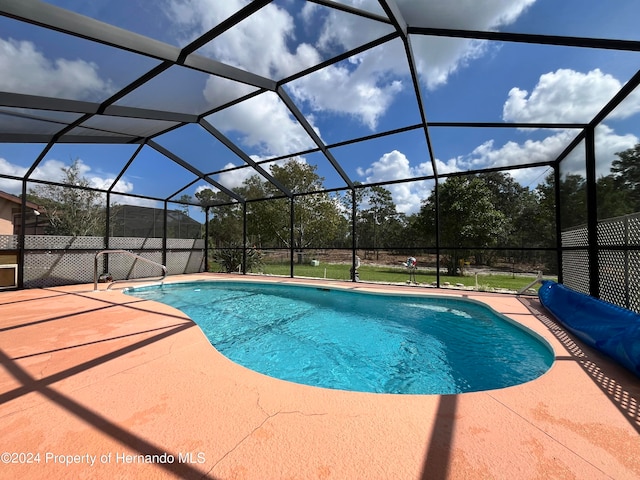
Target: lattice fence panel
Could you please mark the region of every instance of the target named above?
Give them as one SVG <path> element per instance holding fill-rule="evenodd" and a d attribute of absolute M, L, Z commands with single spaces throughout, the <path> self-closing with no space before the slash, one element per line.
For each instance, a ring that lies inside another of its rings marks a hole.
<path fill-rule="evenodd" d="M 578 250 L 574 251 L 563 251 L 562 259 L 563 283 L 568 287 L 583 293 L 589 294 L 589 260 L 587 251 Z"/>
<path fill-rule="evenodd" d="M 124 249 L 128 250 L 135 249 L 137 250 L 142 249 L 162 249 L 162 238 L 130 237 L 109 237 L 109 249 Z"/>
<path fill-rule="evenodd" d="M 627 261 L 625 252 L 617 250 L 600 250 L 598 257 L 600 280 L 599 287 L 600 298 L 611 303 L 627 308 L 629 303 L 628 294 Z"/>
<path fill-rule="evenodd" d="M 634 246 L 640 246 L 640 214 L 629 218 L 629 227 L 628 244 Z"/>
<path fill-rule="evenodd" d="M 81 283 L 93 283 L 93 278 L 95 254 L 99 251 L 106 249 L 104 237 L 81 237 L 42 235 L 25 236 L 24 284 L 26 288 L 38 288 Z M 197 273 L 203 269 L 204 239 L 168 239 L 166 244 L 182 251 L 167 251 L 167 269 L 169 274 Z M 109 254 L 107 271 L 117 280 L 159 277 L 163 274 L 161 267 L 123 254 Z M 162 238 L 127 237 L 111 237 L 108 248 L 126 250 L 158 263 L 162 263 Z M 3 234 L 0 238 L 0 249 L 17 249 L 19 236 Z M 98 274 L 104 274 L 107 256 L 99 257 Z"/>
<path fill-rule="evenodd" d="M 625 245 L 627 241 L 627 226 L 628 222 L 622 219 L 617 220 L 603 221 L 598 223 L 597 230 L 598 245 Z"/>
<path fill-rule="evenodd" d="M 112 276 L 114 280 L 119 280 L 140 278 L 155 277 L 161 276 L 163 272 L 161 267 L 135 258 L 128 255 L 115 253 L 117 254 L 108 254 L 108 271 Z M 162 251 L 138 251 L 133 253 L 157 263 L 162 264 Z"/>
<path fill-rule="evenodd" d="M 640 251 L 631 251 L 628 258 L 629 280 L 629 304 L 628 308 L 640 314 Z"/>
<path fill-rule="evenodd" d="M 76 237 L 70 236 L 40 235 L 27 235 L 25 238 L 25 249 L 38 250 L 58 250 L 89 249 L 104 249 L 105 243 L 104 237 L 96 236 L 80 236 Z"/>
<path fill-rule="evenodd" d="M 204 249 L 204 239 L 183 239 L 167 238 L 167 249 Z"/>
<path fill-rule="evenodd" d="M 93 283 L 94 252 L 57 251 L 49 252 L 26 252 L 24 267 L 24 288 L 42 288 L 82 283 Z M 99 269 L 103 267 L 99 262 Z"/>
<path fill-rule="evenodd" d="M 0 250 L 14 250 L 18 248 L 19 240 L 19 235 L 0 235 Z"/>
<path fill-rule="evenodd" d="M 600 298 L 609 302 L 640 313 L 640 251 L 617 251 L 605 250 L 600 252 L 599 258 L 600 280 Z"/>
<path fill-rule="evenodd" d="M 562 247 L 584 247 L 588 246 L 588 240 L 587 227 L 578 228 L 571 230 L 564 231 L 561 235 Z"/>
<path fill-rule="evenodd" d="M 167 252 L 167 268 L 170 275 L 190 273 L 196 273 L 202 271 L 203 266 L 204 252 L 201 250 L 194 250 L 190 251 Z"/>

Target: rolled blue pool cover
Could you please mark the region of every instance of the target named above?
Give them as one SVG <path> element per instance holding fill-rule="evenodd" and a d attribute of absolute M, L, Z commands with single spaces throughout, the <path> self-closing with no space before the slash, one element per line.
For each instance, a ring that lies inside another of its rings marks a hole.
<path fill-rule="evenodd" d="M 634 312 L 584 294 L 574 291 L 563 285 L 552 281 L 543 281 L 538 293 L 539 298 L 544 307 L 565 327 L 584 342 L 609 356 L 640 377 L 640 315 Z"/>

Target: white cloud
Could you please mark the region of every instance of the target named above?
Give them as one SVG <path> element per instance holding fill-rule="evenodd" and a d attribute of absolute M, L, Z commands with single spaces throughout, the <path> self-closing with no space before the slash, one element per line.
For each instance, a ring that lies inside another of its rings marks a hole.
<path fill-rule="evenodd" d="M 81 100 L 93 100 L 96 96 L 103 98 L 113 91 L 113 87 L 109 81 L 102 80 L 99 76 L 97 64 L 78 59 L 72 60 L 62 58 L 54 60 L 47 59 L 42 52 L 38 51 L 33 43 L 27 41 L 5 40 L 0 38 L 0 72 L 11 72 L 11 75 L 0 75 L 0 90 L 9 92 L 56 97 Z"/>
<path fill-rule="evenodd" d="M 26 173 L 27 169 L 18 165 L 13 164 L 4 158 L 0 157 L 0 174 L 16 177 L 21 177 Z M 21 194 L 22 188 L 22 182 L 0 177 L 0 191 L 2 191 L 16 195 Z"/>
<path fill-rule="evenodd" d="M 274 4 L 269 4 L 261 9 L 259 13 L 251 16 L 214 40 L 203 48 L 218 60 L 268 77 L 282 78 L 318 62 L 317 50 L 304 42 L 300 43 L 293 51 L 289 49 L 287 44 L 295 39 L 293 17 L 285 10 Z M 168 15 L 182 27 L 187 37 L 193 37 L 208 30 L 242 8 L 247 2 L 240 0 L 194 0 L 187 2 L 183 0 L 171 0 L 169 4 Z"/>
<path fill-rule="evenodd" d="M 402 87 L 401 79 L 406 79 L 408 71 L 404 47 L 400 41 L 394 41 L 359 55 L 352 59 L 353 69 L 333 66 L 296 82 L 295 95 L 300 99 L 309 101 L 316 110 L 352 115 L 373 130 L 379 120 L 385 113 Z M 513 22 L 536 0 L 519 0 L 515 1 L 495 0 L 480 3 L 468 0 L 464 8 L 460 8 L 459 2 L 426 1 L 398 0 L 398 6 L 410 25 L 427 26 L 443 26 L 476 30 L 493 29 Z M 411 40 L 421 81 L 431 90 L 446 83 L 450 75 L 486 53 L 486 42 L 461 39 L 415 36 Z M 373 38 L 372 31 L 379 37 L 385 33 L 385 27 L 372 22 L 365 28 L 361 25 L 362 20 L 343 13 L 333 13 L 324 18 L 321 33 L 315 45 L 320 50 L 329 50 L 334 43 L 350 49 L 363 44 Z M 314 21 L 313 14 L 320 7 L 314 6 L 304 12 L 304 18 L 309 22 Z M 446 18 L 446 25 L 433 25 L 434 18 Z"/>
<path fill-rule="evenodd" d="M 487 141 L 477 147 L 469 154 L 452 158 L 445 161 L 436 160 L 438 170 L 440 174 L 495 167 L 505 167 L 530 163 L 545 162 L 555 160 L 577 133 L 570 131 L 560 131 L 541 140 L 527 140 L 521 143 L 510 141 L 496 148 L 493 140 Z M 596 130 L 595 142 L 597 166 L 596 170 L 598 176 L 607 175 L 613 159 L 617 158 L 615 153 L 633 147 L 640 139 L 633 134 L 619 135 L 607 126 L 602 124 Z M 562 174 L 585 174 L 585 160 L 584 147 L 579 147 L 562 162 Z M 508 172 L 522 185 L 536 188 L 535 181 L 542 181 L 537 170 L 527 169 L 519 169 Z"/>
<path fill-rule="evenodd" d="M 608 175 L 610 171 L 611 162 L 618 158 L 615 154 L 631 148 L 640 143 L 640 138 L 633 134 L 626 134 L 622 135 L 616 134 L 614 130 L 605 124 L 600 124 L 595 130 L 596 177 Z M 573 152 L 563 161 L 561 171 L 562 175 L 573 174 L 579 174 L 585 177 L 584 152 L 583 145 Z"/>
<path fill-rule="evenodd" d="M 64 168 L 68 168 L 70 165 L 59 160 L 53 159 L 47 159 L 40 163 L 29 178 L 36 180 L 44 180 L 63 183 L 65 179 Z M 105 190 L 109 188 L 115 179 L 115 175 L 108 174 L 101 175 L 92 171 L 91 167 L 79 159 L 78 164 L 79 175 L 85 178 L 93 188 Z M 18 177 L 23 177 L 27 172 L 28 168 L 20 166 L 0 157 L 0 174 L 8 175 Z M 15 194 L 21 193 L 21 182 L 0 178 L 0 190 Z M 120 193 L 131 193 L 134 188 L 134 184 L 123 177 L 118 182 L 116 190 Z"/>
<path fill-rule="evenodd" d="M 342 12 L 322 9 L 329 14 L 319 15 L 319 5 L 307 3 L 299 13 L 305 28 L 296 29 L 296 18 L 282 6 L 271 3 L 204 47 L 213 58 L 271 78 L 280 79 L 321 61 L 323 53 L 338 47 L 342 50 L 353 48 L 382 35 L 389 30 L 389 26 Z M 348 115 L 374 130 L 400 91 L 408 73 L 406 58 L 402 42 L 394 41 L 352 58 L 350 64 L 332 65 L 289 86 L 298 101 L 307 102 L 312 111 Z M 430 25 L 436 17 L 445 18 L 449 25 L 478 30 L 493 29 L 513 22 L 536 0 L 489 0 L 482 2 L 467 0 L 463 9 L 458 3 L 428 0 L 419 3 L 412 0 L 398 0 L 400 9 L 410 24 Z M 431 89 L 444 84 L 450 75 L 462 66 L 485 53 L 484 43 L 460 39 L 446 39 L 416 36 L 412 38 L 421 80 Z M 190 39 L 208 30 L 240 9 L 246 3 L 239 0 L 216 1 L 212 0 L 169 0 L 167 14 L 181 27 L 185 36 Z M 380 11 L 378 2 L 356 0 L 349 2 L 355 6 Z M 204 91 L 208 98 L 225 90 L 215 89 L 213 80 Z M 295 38 L 303 32 L 310 38 Z M 243 131 L 250 137 L 250 130 L 247 126 Z"/>
<path fill-rule="evenodd" d="M 494 140 L 489 140 L 478 146 L 471 153 L 448 159 L 444 161 L 437 159 L 437 166 L 439 174 L 494 167 L 505 167 L 530 163 L 546 162 L 555 160 L 568 144 L 576 135 L 576 131 L 562 131 L 540 140 L 526 140 L 522 143 L 509 141 L 497 148 L 494 145 Z"/>
<path fill-rule="evenodd" d="M 413 0 L 397 0 L 398 6 L 406 21 L 411 25 L 439 28 L 447 28 L 477 30 L 489 30 L 512 23 L 528 8 L 537 0 L 484 0 L 480 3 L 476 0 L 458 0 L 454 2 L 443 0 L 428 0 L 420 2 Z"/>
<path fill-rule="evenodd" d="M 309 102 L 315 112 L 328 112 L 348 115 L 357 119 L 372 130 L 376 128 L 379 119 L 386 111 L 392 103 L 396 94 L 402 90 L 402 83 L 398 80 L 393 80 L 381 84 L 377 75 L 363 75 L 360 68 L 353 72 L 343 66 L 332 66 L 298 80 L 292 87 L 292 92 L 297 99 Z"/>
<path fill-rule="evenodd" d="M 565 130 L 554 133 L 540 140 L 527 140 L 521 143 L 510 141 L 496 147 L 494 140 L 489 140 L 476 147 L 469 154 L 451 158 L 447 160 L 435 159 L 439 174 L 476 170 L 492 167 L 503 167 L 555 160 L 577 133 Z M 412 167 L 409 160 L 402 152 L 395 150 L 385 154 L 367 168 L 359 168 L 358 173 L 366 183 L 371 183 L 398 180 L 432 174 L 431 163 L 425 163 Z M 595 143 L 597 162 L 597 176 L 608 175 L 611 163 L 616 157 L 615 153 L 632 147 L 640 142 L 640 138 L 632 134 L 619 135 L 611 128 L 603 124 L 596 129 Z M 421 203 L 430 193 L 433 182 L 408 182 L 384 187 L 390 191 L 399 212 L 410 214 L 419 211 Z M 526 168 L 509 171 L 510 175 L 523 186 L 534 188 L 545 179 L 544 171 L 539 168 Z M 562 162 L 562 171 L 563 175 L 575 173 L 585 176 L 584 155 L 584 148 L 579 148 Z"/>
<path fill-rule="evenodd" d="M 405 51 L 402 44 L 399 40 L 354 56 L 347 62 L 330 66 L 296 81 L 289 85 L 295 97 L 301 101 L 308 101 L 313 111 L 348 115 L 358 120 L 372 130 L 376 128 L 379 118 L 383 116 L 404 85 L 400 76 L 407 76 L 406 60 L 402 60 Z M 314 42 L 314 46 L 319 52 L 332 54 L 355 48 L 392 31 L 391 26 L 333 10 L 323 17 L 318 17 L 319 5 L 308 3 L 303 10 L 302 16 L 309 28 L 321 22 L 318 38 Z M 399 60 L 400 66 L 394 64 Z"/>
<path fill-rule="evenodd" d="M 252 86 L 232 81 L 221 77 L 209 76 L 206 82 L 203 93 L 208 105 L 215 106 L 219 106 L 248 94 L 256 90 L 256 88 Z"/>
<path fill-rule="evenodd" d="M 495 30 L 512 23 L 522 15 L 537 0 L 488 0 L 480 2 L 473 0 L 458 0 L 454 2 L 449 1 L 433 0 L 425 2 L 417 2 L 410 0 L 399 0 L 398 5 L 409 25 L 439 28 L 448 28 L 486 31 Z M 466 39 L 415 36 L 411 38 L 414 48 L 414 52 L 421 81 L 431 90 L 447 83 L 449 77 L 474 60 L 484 56 L 487 52 L 488 46 L 486 42 Z"/>
<path fill-rule="evenodd" d="M 431 164 L 427 162 L 412 167 L 408 158 L 401 152 L 395 150 L 385 154 L 378 160 L 374 162 L 366 169 L 359 169 L 358 173 L 366 183 L 374 183 L 382 181 L 399 180 L 428 175 L 432 174 Z M 393 200 L 399 212 L 408 214 L 415 213 L 419 210 L 421 201 L 428 196 L 432 182 L 409 182 L 384 186 L 391 192 Z"/>
<path fill-rule="evenodd" d="M 163 208 L 163 203 L 155 200 L 143 198 L 127 196 L 125 195 L 111 194 L 111 205 L 130 205 L 146 207 L 153 208 Z"/>
<path fill-rule="evenodd" d="M 241 132 L 243 144 L 257 151 L 262 155 L 284 155 L 315 147 L 315 144 L 285 106 L 274 93 L 267 92 L 206 118 L 212 123 L 226 133 L 234 132 Z"/>
<path fill-rule="evenodd" d="M 301 16 L 308 26 L 316 26 L 321 22 L 318 38 L 314 42 L 314 46 L 322 52 L 332 53 L 336 48 L 341 51 L 355 48 L 384 35 L 394 31 L 391 25 L 371 20 L 355 15 L 348 14 L 332 9 L 322 9 L 318 4 L 307 3 L 303 9 Z M 320 18 L 318 12 L 326 14 Z M 381 11 L 381 15 L 385 14 Z"/>
<path fill-rule="evenodd" d="M 93 175 L 86 178 L 92 187 L 99 189 L 106 190 L 111 186 L 115 179 L 115 177 L 107 177 L 105 178 Z M 133 192 L 134 186 L 132 182 L 128 181 L 123 178 L 118 180 L 114 190 L 123 193 L 129 193 Z"/>
<path fill-rule="evenodd" d="M 481 2 L 474 0 L 459 0 L 455 2 L 448 2 L 440 0 L 424 0 L 420 2 L 413 0 L 398 0 L 397 4 L 404 19 L 411 26 L 466 29 L 471 30 L 493 30 L 512 23 L 528 9 L 536 0 L 488 0 Z M 412 39 L 420 73 L 426 84 L 432 89 L 446 81 L 448 76 L 470 60 L 479 57 L 484 51 L 483 43 L 462 39 L 450 39 L 416 36 Z M 376 36 L 382 36 L 386 29 L 372 21 L 367 28 L 362 28 L 361 21 L 357 17 L 340 13 L 334 13 L 326 17 L 317 46 L 322 49 L 333 43 L 339 44 L 348 49 L 361 45 L 372 38 L 370 30 L 376 30 Z M 404 58 L 404 51 L 398 51 L 395 46 L 384 45 L 383 64 L 385 70 L 406 75 L 406 62 Z M 374 2 L 370 1 L 351 2 L 354 6 L 372 9 Z M 305 18 L 312 22 L 312 16 L 308 11 Z M 380 64 L 380 58 L 375 58 L 376 64 Z"/>
<path fill-rule="evenodd" d="M 59 160 L 53 159 L 47 159 L 40 164 L 34 171 L 31 178 L 63 183 L 65 179 L 65 174 L 63 170 L 69 167 L 70 165 Z M 90 187 L 107 191 L 117 176 L 110 174 L 102 175 L 92 171 L 92 168 L 80 159 L 77 160 L 78 168 L 78 174 L 88 182 Z M 115 189 L 118 193 L 131 193 L 133 190 L 133 183 L 127 180 L 124 177 L 119 180 Z"/>
<path fill-rule="evenodd" d="M 220 173 L 217 179 L 219 183 L 229 189 L 233 189 L 242 186 L 245 181 L 252 176 L 256 175 L 257 173 L 253 168 L 247 167 Z M 232 168 L 236 165 L 230 164 L 224 165 L 224 169 Z"/>
<path fill-rule="evenodd" d="M 612 76 L 597 69 L 584 73 L 568 69 L 560 69 L 541 75 L 538 82 L 530 93 L 519 88 L 512 88 L 503 108 L 503 117 L 505 121 L 526 122 L 549 122 L 588 123 L 622 87 L 622 83 Z M 484 165 L 495 166 L 523 163 L 520 159 L 524 159 L 528 162 L 543 161 L 556 158 L 575 134 L 569 131 L 554 133 L 541 141 L 527 141 L 522 144 L 510 142 L 497 149 L 493 149 L 493 144 L 484 144 L 484 150 L 480 147 L 467 156 L 454 162 L 457 169 L 477 168 Z M 628 149 L 638 143 L 638 137 L 632 134 L 618 134 L 606 124 L 600 124 L 596 129 L 596 171 L 598 176 L 607 175 L 612 160 L 616 158 L 615 153 Z M 571 153 L 562 163 L 562 174 L 575 174 L 585 175 L 584 154 L 584 146 Z M 624 119 L 640 112 L 640 92 L 631 95 L 609 116 L 610 120 Z M 528 180 L 522 178 L 521 182 L 526 185 Z"/>
<path fill-rule="evenodd" d="M 435 37 L 414 37 L 412 39 L 419 77 L 429 90 L 434 90 L 439 87 L 446 84 L 450 76 L 476 59 L 481 57 L 486 53 L 487 47 L 486 42 L 470 40 Z"/>
<path fill-rule="evenodd" d="M 588 123 L 622 87 L 622 83 L 611 75 L 604 73 L 598 69 L 583 73 L 568 69 L 560 69 L 541 75 L 538 82 L 531 92 L 515 87 L 510 90 L 508 97 L 503 107 L 503 117 L 505 121 L 524 122 L 549 122 Z M 636 94 L 623 103 L 620 108 L 616 109 L 613 116 L 619 118 L 626 118 L 640 111 L 640 94 Z"/>

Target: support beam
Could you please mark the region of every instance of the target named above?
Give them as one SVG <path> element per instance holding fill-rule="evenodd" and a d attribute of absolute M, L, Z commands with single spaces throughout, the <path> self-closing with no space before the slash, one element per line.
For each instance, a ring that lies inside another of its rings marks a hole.
<path fill-rule="evenodd" d="M 209 183 L 229 196 L 235 199 L 240 203 L 244 203 L 246 200 L 236 193 L 215 181 L 193 166 L 170 151 L 153 141 L 154 140 L 148 140 L 148 145 L 153 148 L 193 174 Z"/>
<path fill-rule="evenodd" d="M 590 295 L 596 298 L 600 297 L 599 254 L 599 250 L 597 230 L 598 226 L 597 215 L 596 169 L 595 146 L 595 127 L 590 127 L 585 130 L 586 135 L 585 142 L 586 176 L 587 212 L 588 259 L 589 265 L 589 283 Z"/>
<path fill-rule="evenodd" d="M 354 189 L 354 183 L 336 160 L 305 117 L 297 107 L 282 87 L 278 87 L 277 93 L 306 132 L 320 149 L 331 164 L 345 182 L 349 188 Z"/>
<path fill-rule="evenodd" d="M 225 135 L 204 119 L 201 119 L 199 123 L 206 130 L 242 160 L 253 168 L 288 197 L 292 197 L 292 192 L 266 171 L 252 159 Z"/>

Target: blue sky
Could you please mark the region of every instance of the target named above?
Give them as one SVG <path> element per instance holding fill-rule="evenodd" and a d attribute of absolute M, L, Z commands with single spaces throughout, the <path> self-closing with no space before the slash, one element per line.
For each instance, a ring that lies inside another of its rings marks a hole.
<path fill-rule="evenodd" d="M 431 121 L 527 122 L 588 122 L 640 67 L 640 53 L 414 36 L 411 37 L 427 119 Z M 396 40 L 287 84 L 283 87 L 326 145 L 414 124 L 420 120 L 403 46 Z M 199 54 L 277 80 L 391 32 L 390 26 L 300 0 L 277 0 L 199 50 Z M 4 91 L 100 102 L 159 63 L 155 60 L 0 18 L 0 70 L 0 90 Z M 410 25 L 544 34 L 640 40 L 640 3 L 636 0 L 485 0 L 396 0 Z M 179 47 L 183 46 L 248 3 L 238 0 L 164 0 L 153 2 L 142 0 L 51 0 L 53 4 Z M 430 130 L 438 172 L 443 173 L 552 160 L 576 134 L 575 130 L 459 129 L 434 127 Z M 290 154 L 316 146 L 275 93 L 268 92 L 206 119 L 257 161 Z M 423 133 L 418 130 L 330 150 L 353 181 L 371 183 L 431 175 L 433 170 Z M 119 101 L 119 105 L 200 113 L 253 90 L 244 85 L 176 66 Z M 60 168 L 80 158 L 84 175 L 97 187 L 108 188 L 137 147 L 58 144 L 49 151 L 32 178 L 52 180 L 60 177 Z M 196 178 L 151 148 L 145 147 L 115 188 L 116 192 L 166 198 Z M 154 139 L 206 173 L 244 164 L 199 126 L 189 126 Z M 640 94 L 634 94 L 598 129 L 596 139 L 600 174 L 606 174 L 615 153 L 640 143 Z M 21 176 L 45 145 L 0 144 L 0 174 Z M 415 213 L 432 187 L 432 181 L 389 186 L 400 211 Z M 299 156 L 298 160 L 316 165 L 328 188 L 344 187 L 344 181 L 320 154 Z M 546 169 L 525 169 L 512 172 L 523 185 L 533 188 L 545 177 Z M 247 168 L 222 173 L 215 178 L 227 187 L 238 186 L 252 171 Z M 375 0 L 355 0 L 339 2 L 383 15 Z M 580 173 L 584 170 L 578 154 L 568 160 L 563 171 Z M 21 182 L 0 178 L 0 190 L 19 192 Z M 182 193 L 192 194 L 208 184 L 197 182 Z M 145 128 L 132 120 L 125 126 L 132 131 Z M 109 119 L 97 118 L 92 126 L 109 125 Z M 159 204 L 153 201 L 130 199 L 127 203 Z"/>

